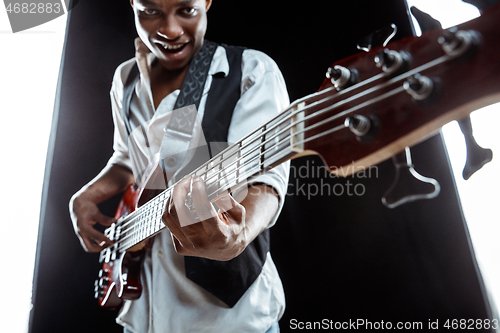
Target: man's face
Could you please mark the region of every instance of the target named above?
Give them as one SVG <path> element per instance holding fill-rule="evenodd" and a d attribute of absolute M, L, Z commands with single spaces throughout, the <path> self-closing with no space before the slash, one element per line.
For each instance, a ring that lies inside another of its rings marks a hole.
<path fill-rule="evenodd" d="M 212 0 L 130 0 L 134 13 L 137 32 L 140 38 L 158 59 L 165 69 L 172 71 L 177 71 L 185 69 L 189 62 L 201 48 L 207 27 L 207 18 L 206 14 L 211 4 Z"/>

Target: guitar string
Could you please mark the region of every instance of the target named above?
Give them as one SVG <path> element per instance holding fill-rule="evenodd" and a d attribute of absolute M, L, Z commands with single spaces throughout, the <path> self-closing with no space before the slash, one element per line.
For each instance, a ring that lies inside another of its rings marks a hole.
<path fill-rule="evenodd" d="M 306 121 L 347 103 L 386 87 L 410 76 L 434 66 L 450 58 L 447 56 L 442 56 L 442 57 L 423 65 L 383 83 L 343 100 L 327 109 L 320 110 L 303 118 L 300 122 L 291 123 L 266 141 L 266 143 L 270 142 L 271 140 L 300 123 Z M 368 82 L 371 82 L 384 76 L 382 73 L 375 76 L 339 92 L 339 93 L 324 99 L 314 102 L 299 110 L 294 111 L 278 123 L 270 127 L 259 136 L 254 137 L 249 143 L 252 143 L 260 139 L 273 130 L 278 128 L 298 114 L 306 111 L 321 104 L 325 103 L 334 98 L 339 97 L 350 89 L 357 89 Z M 208 164 L 213 162 L 216 158 L 232 148 L 240 144 L 245 139 L 242 139 L 237 143 L 222 152 L 206 163 L 201 166 L 193 172 L 193 174 L 208 166 Z M 204 172 L 202 173 L 207 175 L 209 170 L 213 170 L 230 157 L 226 157 Z M 291 108 L 289 108 L 268 123 L 271 123 L 281 116 Z M 317 94 L 303 99 L 303 101 L 317 97 Z M 252 153 L 258 149 L 261 149 L 262 144 L 251 151 L 248 153 Z M 254 134 L 263 129 L 263 126 L 252 133 Z M 241 150 L 247 147 L 241 146 Z M 212 178 L 218 174 L 213 174 Z M 233 161 L 233 164 L 238 161 Z M 293 133 L 296 135 L 300 133 Z M 235 154 L 228 154 L 231 156 Z M 337 117 L 331 120 L 335 120 Z"/>
<path fill-rule="evenodd" d="M 134 229 L 132 232 L 123 237 L 120 236 L 124 234 L 131 229 L 123 229 L 123 227 L 129 225 L 138 219 L 150 210 L 146 209 L 142 209 L 152 205 L 157 199 L 160 195 L 157 196 L 157 197 L 147 203 L 143 207 L 142 205 L 140 213 L 137 210 L 132 212 L 123 218 L 118 220 L 115 225 L 115 233 L 118 233 L 118 229 L 120 233 L 118 236 L 120 239 L 116 240 L 110 247 L 116 247 L 116 248 L 128 238 L 137 234 L 144 230 L 140 227 L 136 228 L 137 223 L 132 225 L 132 229 Z M 140 219 L 139 224 L 142 223 Z M 128 249 L 129 247 L 124 248 Z"/>
<path fill-rule="evenodd" d="M 437 65 L 449 59 L 449 56 L 445 55 L 432 61 L 400 75 L 382 84 L 376 86 L 336 103 L 325 109 L 319 110 L 316 112 L 303 118 L 297 122 L 293 122 L 284 128 L 265 142 L 267 143 L 283 133 L 287 130 L 314 117 L 324 114 L 325 112 L 329 112 L 347 103 L 386 87 L 422 71 Z M 318 101 L 292 113 L 280 123 L 275 125 L 268 129 L 265 133 L 268 133 L 292 118 L 299 113 L 304 112 L 316 106 L 326 102 L 341 95 L 342 92 L 347 91 L 346 89 L 328 98 Z M 358 109 L 359 108 L 351 108 L 317 124 L 311 125 L 306 129 L 293 133 L 294 136 L 316 127 L 326 124 Z M 363 86 L 367 80 L 371 82 L 376 79 L 380 78 L 380 74 L 361 82 Z M 254 138 L 251 142 L 261 138 L 262 136 Z M 262 149 L 262 145 L 253 150 Z M 359 88 L 360 84 L 356 84 L 355 88 Z M 363 106 L 369 105 L 367 101 Z M 221 163 L 217 163 L 218 166 Z M 212 170 L 216 167 L 212 167 Z M 353 87 L 348 87 L 354 89 Z"/>
<path fill-rule="evenodd" d="M 402 92 L 404 89 L 403 87 L 399 87 L 385 94 L 349 109 L 342 112 L 344 114 L 348 114 L 358 109 L 377 102 L 384 99 L 391 97 L 391 96 Z M 297 142 L 296 145 L 303 144 L 303 143 L 318 139 L 324 136 L 346 128 L 343 124 L 309 138 L 302 141 Z M 313 124 L 320 126 L 325 124 L 335 119 L 339 118 L 338 113 L 332 117 L 328 118 L 324 120 L 319 123 Z M 144 233 L 144 229 L 136 228 L 139 230 L 135 230 L 130 234 L 119 240 L 123 241 L 130 236 L 139 234 Z M 279 142 L 274 146 L 263 153 L 269 152 L 269 150 L 275 149 L 275 147 L 287 142 L 291 142 L 287 139 L 291 136 L 287 136 L 287 137 Z M 322 112 L 331 111 L 335 106 L 335 105 L 328 108 L 321 110 L 317 112 Z M 209 197 L 214 195 L 221 189 L 217 189 L 217 190 L 213 192 L 208 194 Z M 302 130 L 304 133 L 316 126 L 311 126 L 307 128 Z M 254 172 L 252 168 L 251 170 L 244 175 L 245 176 L 249 174 L 253 176 Z M 231 189 L 232 180 L 225 185 Z M 223 179 L 229 177 L 225 173 Z M 261 157 L 259 155 L 251 160 Z M 242 166 L 246 166 L 250 163 L 247 163 Z M 126 249 L 129 247 L 122 246 Z M 294 133 L 295 136 L 298 133 Z M 234 173 L 235 171 L 230 172 Z M 260 167 L 258 167 L 260 171 Z"/>
<path fill-rule="evenodd" d="M 380 84 L 362 92 L 352 96 L 328 107 L 309 115 L 297 122 L 293 122 L 260 145 L 243 156 L 244 157 L 249 155 L 266 144 L 270 142 L 275 138 L 300 123 L 322 114 L 329 112 L 345 104 L 355 100 L 407 78 L 412 75 L 437 65 L 449 59 L 446 55 L 420 66 L 410 71 L 404 73 L 382 84 Z M 325 124 L 357 110 L 370 104 L 374 101 L 377 101 L 381 98 L 377 97 L 360 105 L 337 114 L 300 131 L 293 133 L 294 136 Z M 270 131 L 275 129 L 287 121 L 300 112 L 304 112 L 316 106 L 324 103 L 331 99 L 338 97 L 341 94 L 337 94 L 316 102 L 292 113 L 282 121 L 268 129 L 265 133 L 269 133 Z M 350 89 L 359 88 L 360 85 L 365 85 L 367 81 L 371 82 L 382 77 L 380 74 L 361 82 Z M 400 93 L 404 89 L 400 87 L 391 94 Z M 239 162 L 242 158 L 232 161 L 231 165 Z M 220 172 L 211 175 L 211 178 L 219 176 Z M 216 164 L 216 166 L 221 165 L 222 161 L 227 160 L 227 158 Z M 261 138 L 262 136 L 254 138 L 251 142 Z M 281 144 L 282 141 L 276 144 L 271 149 Z M 203 173 L 208 175 L 208 170 Z M 340 130 L 344 126 L 339 126 Z M 215 166 L 210 169 L 211 170 L 215 169 Z M 341 93 L 348 90 L 346 90 L 339 92 Z M 328 131 L 329 134 L 334 132 Z M 235 155 L 230 153 L 230 156 Z M 308 140 L 304 142 L 307 142 L 312 140 Z M 302 143 L 300 142 L 295 145 Z"/>
<path fill-rule="evenodd" d="M 442 57 L 414 69 L 377 86 L 353 96 L 336 104 L 334 104 L 327 108 L 320 110 L 297 122 L 293 122 L 266 141 L 243 156 L 231 163 L 232 165 L 238 162 L 243 158 L 256 151 L 261 150 L 263 146 L 273 140 L 285 131 L 295 126 L 300 123 L 310 119 L 312 116 L 316 116 L 332 110 L 339 107 L 339 103 L 343 104 L 361 97 L 372 92 L 383 88 L 389 85 L 422 71 L 434 66 L 448 59 L 448 56 L 442 56 Z M 327 101 L 337 97 L 348 90 L 347 89 L 341 91 L 337 94 L 312 103 L 301 109 L 295 111 L 269 128 L 259 136 L 253 138 L 249 143 L 252 143 L 259 139 L 262 139 L 263 135 L 278 128 L 291 119 L 297 114 L 303 112 Z M 296 135 L 307 132 L 313 128 L 334 120 L 361 107 L 362 106 L 358 106 L 326 119 L 292 135 Z M 332 133 L 346 127 L 342 125 L 325 132 L 319 134 L 315 136 L 296 143 L 296 145 L 311 141 Z M 380 74 L 361 82 L 349 88 L 357 89 L 362 85 L 367 84 L 367 81 L 373 81 L 379 78 Z M 229 178 L 227 176 L 237 171 L 223 173 L 226 171 L 219 171 L 211 175 L 211 177 L 219 176 L 221 174 L 225 175 L 220 179 Z M 264 150 L 263 154 L 269 153 L 269 150 L 274 149 L 288 139 L 290 135 L 288 135 L 277 144 L 267 150 Z M 220 166 L 223 161 L 229 159 L 227 158 L 217 163 L 209 169 L 202 173 L 208 176 L 208 171 Z M 278 115 L 269 122 L 270 123 L 283 116 L 286 112 L 290 111 L 291 107 Z M 241 144 L 247 136 L 236 144 L 223 151 L 219 155 L 227 154 L 226 150 L 231 150 L 229 149 Z M 302 99 L 303 102 L 304 100 L 318 98 L 322 91 L 317 94 Z M 395 89 L 393 93 L 398 93 L 404 89 L 401 86 L 399 89 Z M 201 166 L 192 173 L 194 174 L 207 165 L 206 164 Z M 251 134 L 257 133 L 263 129 L 263 126 L 252 133 Z M 248 147 L 248 142 L 247 145 L 240 147 L 241 150 Z M 213 164 L 215 158 L 207 162 Z M 127 230 L 122 229 L 122 232 L 126 232 Z M 242 165 L 246 166 L 250 163 Z M 127 223 L 130 224 L 132 220 Z M 235 154 L 230 154 L 231 156 Z M 254 157 L 251 161 L 255 159 Z M 260 156 L 255 157 L 259 158 Z"/>
<path fill-rule="evenodd" d="M 307 127 L 293 134 L 293 136 L 297 136 L 298 134 L 305 133 L 315 128 L 326 124 L 339 118 L 343 115 L 351 113 L 359 109 L 387 98 L 400 93 L 405 90 L 403 87 L 399 87 L 385 94 L 361 104 L 346 110 L 340 113 Z M 318 139 L 326 135 L 328 135 L 343 129 L 347 129 L 344 124 L 343 124 L 328 130 L 320 133 L 314 136 L 304 140 L 294 143 L 295 146 Z M 264 154 L 277 147 L 279 150 L 279 146 L 287 142 L 291 142 L 287 139 L 291 136 L 291 134 L 277 143 L 272 147 L 266 151 L 264 151 Z M 336 107 L 332 106 L 318 111 L 324 113 L 332 110 Z M 216 192 L 212 192 L 207 196 L 214 196 Z M 235 172 L 233 170 L 230 174 Z M 260 157 L 258 156 L 253 159 Z M 242 166 L 249 165 L 247 164 Z M 219 189 L 215 190 L 218 191 Z"/>
<path fill-rule="evenodd" d="M 113 245 L 119 246 L 120 243 L 122 243 L 129 238 L 137 235 L 145 231 L 144 226 L 140 223 L 146 220 L 141 219 L 145 214 L 149 213 L 151 209 L 148 209 L 147 205 L 148 206 L 158 205 L 160 201 L 164 204 L 166 200 L 162 199 L 158 199 L 156 203 L 156 198 L 143 205 L 140 209 L 141 211 L 139 212 L 137 210 L 128 215 L 122 220 L 119 220 L 120 224 L 116 227 L 121 227 L 119 239 Z M 162 223 L 157 227 L 153 227 L 153 232 L 150 236 L 155 233 L 165 228 L 164 224 Z M 124 247 L 126 249 L 134 245 L 139 242 L 132 240 L 131 246 Z M 132 224 L 131 228 L 125 229 L 124 227 Z M 133 222 L 139 219 L 139 223 L 135 223 Z M 127 233 L 130 229 L 133 229 L 131 233 Z M 132 216 L 131 216 L 134 212 L 138 212 Z M 126 233 L 127 234 L 122 237 L 120 236 Z M 141 225 L 136 228 L 137 224 Z M 127 217 L 131 217 L 128 220 Z M 157 196 L 158 198 L 161 194 Z"/>
<path fill-rule="evenodd" d="M 235 160 L 229 165 L 224 168 L 233 165 L 257 150 L 277 137 L 298 124 L 320 115 L 327 111 L 332 110 L 344 104 L 355 100 L 363 96 L 385 87 L 408 77 L 409 76 L 433 66 L 437 65 L 437 63 L 429 62 L 390 80 L 383 84 L 381 84 L 345 99 L 336 104 L 332 105 L 330 109 L 325 110 L 321 110 L 305 117 L 299 122 L 291 123 L 280 131 L 239 159 Z M 339 92 L 334 95 L 317 101 L 299 110 L 294 111 L 290 115 L 286 116 L 277 123 L 273 125 L 259 135 L 253 137 L 245 146 L 241 146 L 239 152 L 248 147 L 252 143 L 260 139 L 270 132 L 278 128 L 290 120 L 299 113 L 304 112 L 316 106 L 324 103 L 334 98 L 340 97 L 351 90 L 358 89 L 362 86 L 384 77 L 384 73 L 380 73 L 357 84 Z M 230 150 L 239 145 L 245 140 L 261 131 L 266 126 L 263 126 L 235 144 L 229 147 L 219 154 L 196 169 L 192 174 L 199 172 L 204 168 L 207 169 L 202 173 L 207 176 L 210 171 L 212 171 L 233 156 L 236 153 L 227 154 Z M 330 92 L 335 88 L 331 87 L 312 95 L 308 96 L 297 102 L 305 101 L 311 99 L 317 98 L 322 95 L 324 90 Z M 284 114 L 294 107 L 292 106 L 272 119 L 268 124 L 273 122 L 284 116 Z M 230 155 L 222 159 L 214 165 L 214 161 L 221 155 Z M 449 58 L 447 55 L 437 59 L 437 61 L 441 62 Z M 218 176 L 218 173 L 212 173 L 210 178 Z M 212 164 L 209 170 L 208 164 Z M 204 180 L 208 181 L 209 177 Z M 293 133 L 295 135 L 300 133 Z"/>
<path fill-rule="evenodd" d="M 330 134 L 338 130 L 345 128 L 344 126 L 338 126 L 338 127 L 325 132 L 319 134 L 313 137 L 307 139 L 302 142 L 297 142 L 296 145 L 311 141 L 315 139 L 317 139 L 325 135 Z M 315 115 L 323 113 L 331 110 L 336 107 L 339 107 L 336 104 L 331 106 L 331 107 L 326 109 L 320 110 L 314 114 L 312 115 Z M 316 127 L 322 125 L 327 122 L 331 121 L 337 118 L 342 115 L 337 115 L 335 116 L 322 121 L 322 123 L 318 124 L 314 124 L 318 126 L 314 126 Z M 411 72 L 406 72 L 403 78 L 405 78 L 414 74 Z M 292 116 L 293 118 L 293 114 L 289 115 L 289 116 L 284 118 L 284 121 L 288 121 Z M 274 126 L 270 128 L 270 130 L 280 126 L 279 125 L 283 123 L 283 119 L 282 122 L 277 124 Z M 277 145 L 279 148 L 279 145 L 285 140 L 282 140 L 282 141 L 274 146 L 270 148 L 275 150 Z M 273 139 L 280 134 L 276 134 L 276 135 L 266 141 L 266 143 L 267 143 Z M 413 71 L 422 71 L 422 66 L 417 68 Z M 345 114 L 354 111 L 352 110 L 348 110 L 343 112 L 343 114 Z M 261 137 L 257 137 L 250 141 L 254 143 L 256 139 L 261 139 Z M 308 130 L 313 129 L 309 127 L 309 128 L 302 130 L 302 132 L 306 132 Z M 298 111 L 299 112 L 304 112 L 307 108 L 303 108 Z M 211 175 L 213 176 L 217 176 L 224 171 Z M 394 78 L 393 81 L 398 81 L 402 78 Z M 353 98 L 358 98 L 360 94 L 350 97 Z M 394 83 L 394 82 L 387 81 L 385 85 L 389 84 Z M 221 179 L 228 178 L 228 175 L 226 171 L 225 177 Z M 216 164 L 218 167 L 221 165 L 222 161 Z M 292 126 L 295 126 L 298 122 L 297 123 L 293 123 L 288 127 Z M 399 91 L 393 93 L 398 93 L 403 90 L 400 87 Z M 256 149 L 261 149 L 262 147 L 262 143 L 260 146 Z M 210 169 L 210 170 L 214 170 L 215 166 Z M 208 170 L 203 173 L 208 174 Z M 264 154 L 269 152 L 268 151 L 264 151 Z M 140 230 L 136 232 L 142 232 L 144 231 Z M 305 121 L 305 119 L 302 119 L 301 122 Z M 298 133 L 294 133 L 294 135 L 300 134 Z M 232 164 L 236 163 L 236 161 L 235 160 Z M 284 139 L 286 139 L 290 136 L 288 136 Z M 336 95 L 331 98 L 338 96 Z M 261 130 L 260 128 L 256 131 Z M 257 156 L 256 158 L 260 157 L 261 156 Z M 255 158 L 251 160 L 252 162 Z M 212 195 L 215 193 L 213 191 Z M 283 133 L 283 130 L 280 132 Z M 380 86 L 384 86 L 384 85 L 380 85 Z M 316 97 L 318 96 L 314 96 L 312 97 Z M 323 101 L 319 102 L 323 103 Z M 356 108 L 360 108 L 360 105 L 359 107 Z M 249 154 L 245 155 L 248 156 Z M 234 173 L 235 171 L 231 172 Z M 439 60 L 441 59 L 436 59 Z M 367 80 L 363 81 L 364 82 Z M 295 114 L 297 113 L 296 111 Z M 284 113 L 280 114 L 281 115 Z M 280 117 L 275 117 L 278 118 Z M 255 148 L 254 151 L 256 150 Z M 233 155 L 235 154 L 230 154 Z"/>

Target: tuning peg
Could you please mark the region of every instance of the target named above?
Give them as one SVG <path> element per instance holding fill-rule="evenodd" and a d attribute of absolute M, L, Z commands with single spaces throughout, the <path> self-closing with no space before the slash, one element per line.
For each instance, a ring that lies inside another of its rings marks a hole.
<path fill-rule="evenodd" d="M 407 203 L 422 199 L 430 199 L 436 197 L 440 191 L 440 184 L 434 179 L 422 176 L 415 170 L 412 163 L 410 150 L 407 146 L 404 152 L 395 155 L 392 159 L 396 170 L 396 174 L 393 182 L 388 190 L 384 194 L 382 198 L 382 203 L 387 207 L 393 209 L 405 203 Z"/>
<path fill-rule="evenodd" d="M 361 142 L 368 142 L 372 140 L 377 134 L 379 129 L 379 122 L 377 118 L 373 116 L 353 115 L 346 118 L 344 122 L 344 126 L 350 130 L 356 137 L 357 140 Z"/>
<path fill-rule="evenodd" d="M 399 51 L 384 49 L 378 53 L 374 60 L 377 67 L 381 68 L 383 72 L 387 75 L 394 75 L 399 73 L 407 68 L 410 62 L 410 55 L 403 51 Z"/>
<path fill-rule="evenodd" d="M 388 26 L 378 30 L 360 39 L 357 44 L 357 48 L 362 51 L 369 52 L 373 48 L 381 46 L 386 46 L 389 42 L 395 35 L 397 31 L 397 27 L 394 23 Z"/>
<path fill-rule="evenodd" d="M 424 100 L 430 97 L 434 89 L 434 85 L 433 81 L 429 78 L 425 76 L 418 74 L 415 75 L 410 77 L 404 82 L 403 86 L 407 93 L 411 95 L 415 100 L 420 101 Z"/>
<path fill-rule="evenodd" d="M 451 57 L 456 58 L 460 57 L 467 58 L 475 54 L 479 48 L 481 44 L 481 38 L 480 34 L 473 30 L 459 30 L 455 27 L 443 31 L 443 35 L 437 39 L 441 45 L 445 53 Z"/>
<path fill-rule="evenodd" d="M 458 121 L 461 130 L 464 136 L 466 145 L 466 151 L 467 155 L 465 165 L 462 174 L 463 178 L 467 180 L 477 171 L 482 168 L 485 164 L 491 161 L 493 156 L 492 150 L 487 148 L 483 148 L 478 145 L 473 135 L 473 130 L 471 121 L 470 116 Z"/>
<path fill-rule="evenodd" d="M 337 65 L 333 67 L 329 67 L 326 73 L 326 77 L 330 80 L 337 90 L 342 90 L 340 89 L 346 88 L 354 84 L 358 81 L 358 75 L 356 69 L 349 69 L 342 66 Z"/>

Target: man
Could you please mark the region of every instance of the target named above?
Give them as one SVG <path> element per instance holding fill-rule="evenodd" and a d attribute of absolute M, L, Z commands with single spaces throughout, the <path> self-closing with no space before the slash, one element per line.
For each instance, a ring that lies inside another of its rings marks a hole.
<path fill-rule="evenodd" d="M 251 253 L 257 253 L 256 244 L 274 223 L 281 209 L 286 191 L 288 172 L 286 163 L 252 181 L 246 195 L 226 196 L 216 202 L 217 211 L 207 198 L 206 185 L 200 177 L 186 176 L 177 183 L 168 202 L 162 219 L 169 230 L 156 235 L 152 247 L 145 255 L 141 278 L 144 290 L 138 300 L 125 302 L 116 321 L 131 332 L 278 332 L 277 323 L 284 311 L 284 297 L 281 282 L 269 253 L 265 250 L 263 263 L 241 295 L 220 295 L 186 277 L 190 260 L 196 272 L 199 258 L 209 265 L 224 262 L 222 268 L 231 273 L 233 260 L 250 260 L 237 268 L 246 272 L 247 267 L 256 267 Z M 111 96 L 115 126 L 114 153 L 102 172 L 73 196 L 70 203 L 70 211 L 75 231 L 85 251 L 98 252 L 112 243 L 105 235 L 93 228 L 96 223 L 108 226 L 115 221 L 99 212 L 97 204 L 124 190 L 143 174 L 145 162 L 152 160 L 161 149 L 165 130 L 192 62 L 206 43 L 204 39 L 207 26 L 207 12 L 212 4 L 212 0 L 131 0 L 139 38 L 136 42 L 136 57 L 119 66 L 114 77 Z M 235 48 L 218 46 L 213 55 L 198 109 L 198 118 L 205 123 L 214 112 L 210 107 L 215 77 L 230 77 L 241 68 L 241 78 L 237 85 L 239 96 L 226 130 L 228 142 L 235 142 L 286 107 L 289 103 L 283 78 L 275 63 L 263 53 L 252 50 L 243 50 L 236 66 L 231 66 Z M 129 119 L 123 115 L 124 87 L 135 63 L 141 74 L 133 90 Z M 197 214 L 196 218 L 184 203 L 189 195 Z M 205 126 L 205 136 L 214 134 L 211 126 Z M 134 130 L 132 134 L 127 132 L 128 122 Z M 234 293 L 228 286 L 228 293 Z M 236 299 L 228 303 L 226 299 Z"/>

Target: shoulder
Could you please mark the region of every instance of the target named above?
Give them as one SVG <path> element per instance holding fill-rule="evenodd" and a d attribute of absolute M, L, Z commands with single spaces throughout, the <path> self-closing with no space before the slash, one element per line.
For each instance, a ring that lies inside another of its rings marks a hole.
<path fill-rule="evenodd" d="M 220 52 L 219 55 L 229 56 L 231 54 L 235 52 L 242 52 L 242 68 L 243 72 L 262 71 L 262 72 L 271 71 L 280 71 L 275 61 L 269 56 L 265 53 L 254 49 L 246 48 L 239 46 L 237 46 L 222 44 L 218 46 L 217 52 Z"/>
<path fill-rule="evenodd" d="M 285 85 L 283 76 L 278 66 L 274 60 L 264 52 L 252 49 L 244 49 L 242 56 L 242 93 L 246 92 L 249 88 L 256 86 L 264 86 L 270 89 L 274 89 L 278 87 L 285 89 Z"/>
<path fill-rule="evenodd" d="M 117 68 L 116 68 L 113 79 L 113 86 L 123 88 L 123 87 L 132 68 L 136 62 L 136 61 L 135 57 L 121 63 Z"/>
<path fill-rule="evenodd" d="M 244 49 L 242 57 L 242 67 L 244 71 L 260 71 L 264 73 L 267 72 L 280 72 L 278 66 L 274 60 L 264 52 L 252 49 Z"/>

